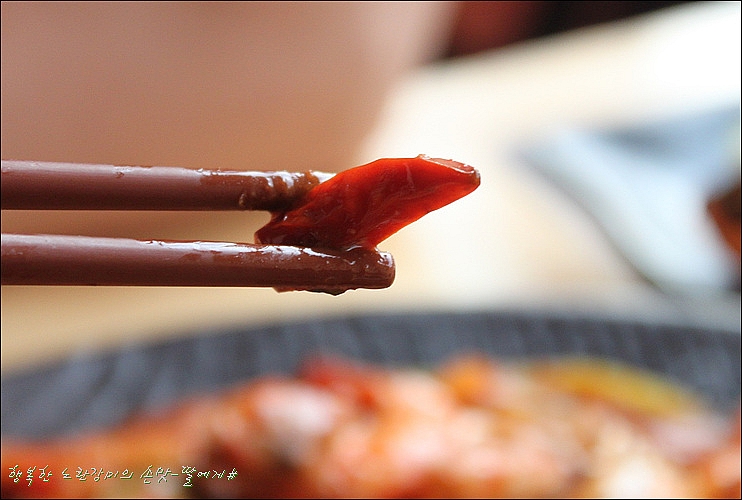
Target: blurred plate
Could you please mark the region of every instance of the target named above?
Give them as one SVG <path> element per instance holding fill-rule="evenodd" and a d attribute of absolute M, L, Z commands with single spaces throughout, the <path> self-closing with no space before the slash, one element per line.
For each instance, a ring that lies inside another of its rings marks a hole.
<path fill-rule="evenodd" d="M 611 319 L 517 312 L 460 313 L 376 315 L 314 320 L 265 328 L 207 332 L 181 340 L 158 344 L 134 345 L 112 354 L 82 356 L 51 367 L 2 378 L 2 436 L 39 437 L 71 433 L 76 430 L 116 424 L 133 413 L 160 408 L 186 396 L 213 391 L 269 373 L 293 373 L 303 360 L 317 353 L 330 353 L 389 366 L 433 367 L 457 354 L 480 352 L 503 360 L 580 354 L 620 361 L 658 372 L 702 394 L 711 403 L 721 409 L 735 408 L 740 398 L 740 332 Z"/>

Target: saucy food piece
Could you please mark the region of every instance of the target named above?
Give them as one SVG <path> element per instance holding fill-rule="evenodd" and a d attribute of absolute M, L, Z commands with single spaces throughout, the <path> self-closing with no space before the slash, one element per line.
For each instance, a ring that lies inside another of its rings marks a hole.
<path fill-rule="evenodd" d="M 480 184 L 479 172 L 472 167 L 452 160 L 437 159 L 421 155 L 415 158 L 383 159 L 341 172 L 310 190 L 303 200 L 289 210 L 273 212 L 271 221 L 256 232 L 256 242 L 262 243 L 342 250 L 358 247 L 371 249 L 402 228 L 428 213 L 451 203 L 475 190 Z"/>
<path fill-rule="evenodd" d="M 726 417 L 708 408 L 698 396 L 654 374 L 610 362 L 588 359 L 507 363 L 477 356 L 454 358 L 436 369 L 380 367 L 337 358 L 308 359 L 298 376 L 269 375 L 208 397 L 194 398 L 171 410 L 139 417 L 115 429 L 36 443 L 4 441 L 2 452 L 2 497 L 269 497 L 280 498 L 521 497 L 532 498 L 721 497 L 740 496 L 740 413 Z"/>
<path fill-rule="evenodd" d="M 713 219 L 726 243 L 729 247 L 738 257 L 741 254 L 740 241 L 742 221 L 741 211 L 741 192 L 740 181 L 733 186 L 716 194 L 707 202 L 707 210 Z"/>
<path fill-rule="evenodd" d="M 713 195 L 707 202 L 707 210 L 726 245 L 738 259 L 734 286 L 738 291 L 742 286 L 742 277 L 740 274 L 739 258 L 742 253 L 741 244 L 742 227 L 741 206 L 741 189 L 740 182 L 738 181 L 734 185 Z"/>

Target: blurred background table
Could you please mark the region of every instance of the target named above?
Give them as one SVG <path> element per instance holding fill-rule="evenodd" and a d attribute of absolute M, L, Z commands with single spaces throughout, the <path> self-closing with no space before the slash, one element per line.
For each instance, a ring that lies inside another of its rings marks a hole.
<path fill-rule="evenodd" d="M 623 126 L 740 101 L 740 3 L 689 3 L 640 17 L 556 35 L 477 54 L 431 62 L 394 81 L 372 129 L 347 156 L 351 166 L 383 157 L 414 156 L 421 153 L 470 163 L 482 172 L 482 186 L 474 194 L 413 224 L 380 246 L 396 256 L 397 280 L 389 290 L 349 292 L 337 297 L 307 293 L 278 293 L 269 289 L 6 287 L 2 288 L 2 371 L 7 373 L 82 352 L 114 349 L 128 342 L 152 342 L 236 325 L 253 326 L 369 312 L 522 309 L 571 311 L 740 329 L 740 294 L 726 289 L 698 294 L 666 294 L 641 276 L 586 212 L 516 155 L 517 147 L 559 124 L 593 127 Z M 148 238 L 252 241 L 252 234 L 268 217 L 264 214 L 193 215 L 164 214 L 149 229 Z M 115 214 L 109 227 L 100 222 L 79 223 L 65 214 L 66 232 L 96 228 L 96 232 L 121 236 L 121 221 L 127 214 Z M 3 232 L 47 230 L 48 220 L 25 220 L 3 213 Z M 3 84 L 6 88 L 5 19 L 3 25 Z M 307 115 L 295 128 L 316 126 Z M 4 142 L 3 158 L 18 151 Z M 80 161 L 75 158 L 38 158 L 23 159 Z"/>

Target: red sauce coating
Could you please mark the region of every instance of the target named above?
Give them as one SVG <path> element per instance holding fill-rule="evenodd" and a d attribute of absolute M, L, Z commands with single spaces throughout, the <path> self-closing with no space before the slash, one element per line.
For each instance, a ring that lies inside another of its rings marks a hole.
<path fill-rule="evenodd" d="M 359 247 L 370 249 L 402 228 L 432 211 L 440 208 L 474 191 L 480 184 L 480 173 L 471 166 L 451 160 L 438 159 L 421 155 L 414 158 L 382 159 L 344 171 L 313 188 L 298 205 L 286 211 L 274 212 L 271 221 L 255 233 L 256 241 L 262 243 L 342 250 Z"/>

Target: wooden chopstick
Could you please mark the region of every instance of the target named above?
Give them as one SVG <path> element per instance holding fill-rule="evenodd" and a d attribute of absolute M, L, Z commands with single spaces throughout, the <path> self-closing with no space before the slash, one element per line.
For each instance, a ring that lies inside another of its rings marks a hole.
<path fill-rule="evenodd" d="M 103 285 L 128 286 L 272 287 L 285 290 L 311 290 L 336 294 L 354 288 L 386 288 L 392 284 L 396 272 L 391 254 L 371 250 L 323 251 L 291 246 L 245 244 L 221 242 L 173 242 L 77 236 L 2 234 L 2 285 Z"/>
<path fill-rule="evenodd" d="M 57 235 L 27 235 L 2 233 L 2 285 L 62 285 L 272 287 L 278 290 L 310 290 L 337 294 L 349 289 L 390 287 L 394 279 L 395 269 L 391 254 L 361 248 L 345 251 L 322 250 L 290 246 L 198 241 L 177 242 Z M 2 160 L 1 209 L 49 210 L 285 210 L 300 200 L 315 186 L 332 176 L 324 173 L 254 172 L 187 169 L 183 168 L 98 165 Z"/>
<path fill-rule="evenodd" d="M 118 166 L 26 161 L 2 160 L 1 194 L 0 199 L 2 209 L 55 210 L 279 210 L 298 200 L 319 183 L 329 178 L 331 174 L 316 172 L 293 173 L 289 172 L 262 172 L 198 170 L 175 167 Z"/>

